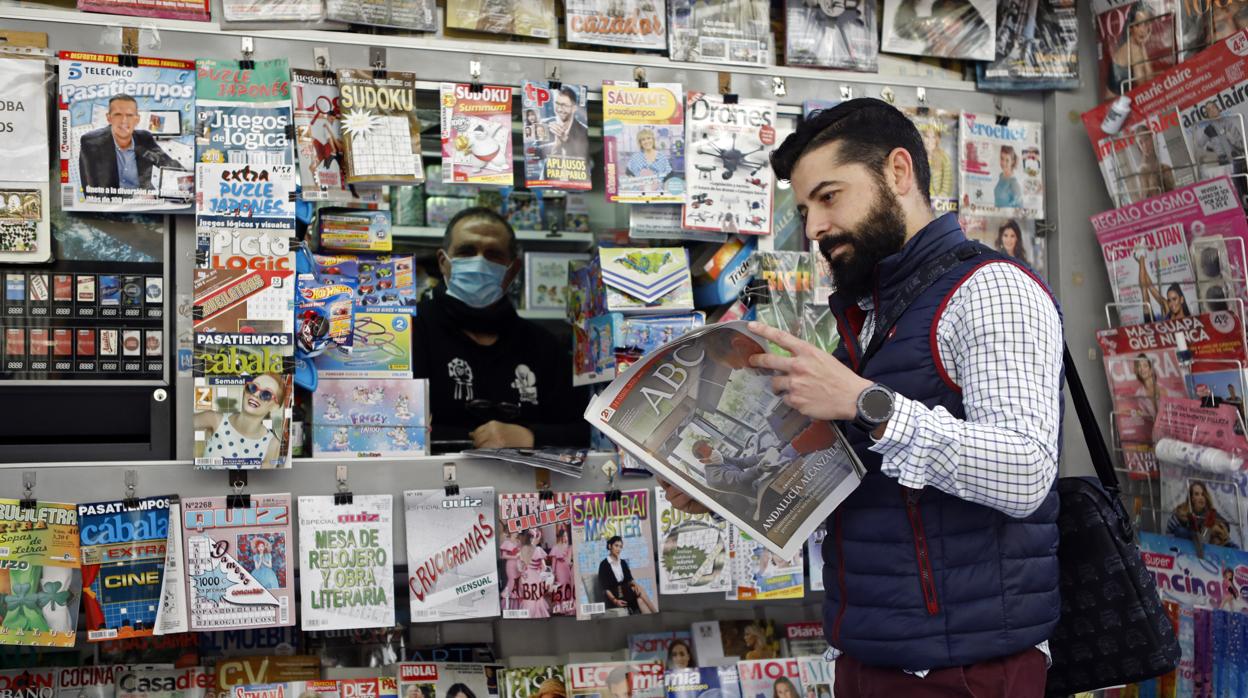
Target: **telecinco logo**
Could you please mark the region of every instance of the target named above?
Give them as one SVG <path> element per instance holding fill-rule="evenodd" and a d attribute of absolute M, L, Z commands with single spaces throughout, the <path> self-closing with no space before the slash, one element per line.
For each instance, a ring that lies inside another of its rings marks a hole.
<path fill-rule="evenodd" d="M 80 79 L 84 75 L 80 64 L 76 63 L 71 63 L 67 71 L 67 76 L 69 80 L 73 80 Z"/>

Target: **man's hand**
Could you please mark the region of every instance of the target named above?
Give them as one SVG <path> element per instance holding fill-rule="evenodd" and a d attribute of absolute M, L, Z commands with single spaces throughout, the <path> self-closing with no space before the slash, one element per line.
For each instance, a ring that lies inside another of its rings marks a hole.
<path fill-rule="evenodd" d="M 790 358 L 764 352 L 751 355 L 750 362 L 753 367 L 773 370 L 780 374 L 772 378 L 772 387 L 775 392 L 784 396 L 784 402 L 811 419 L 828 421 L 853 419 L 857 413 L 857 399 L 861 392 L 871 386 L 872 382 L 858 375 L 828 353 L 783 331 L 758 322 L 751 322 L 748 329 L 791 353 Z"/>
<path fill-rule="evenodd" d="M 709 513 L 709 509 L 681 490 L 674 485 L 661 478 L 656 478 L 657 482 L 664 490 L 666 498 L 673 508 L 689 514 L 702 514 Z"/>
<path fill-rule="evenodd" d="M 534 444 L 534 435 L 532 431 L 522 426 L 492 420 L 482 425 L 470 433 L 475 448 L 532 448 Z"/>

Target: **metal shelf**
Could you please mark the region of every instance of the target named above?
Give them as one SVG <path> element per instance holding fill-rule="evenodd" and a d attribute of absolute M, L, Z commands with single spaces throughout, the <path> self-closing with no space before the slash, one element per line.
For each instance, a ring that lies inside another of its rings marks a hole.
<path fill-rule="evenodd" d="M 567 315 L 566 310 L 546 309 L 518 309 L 518 313 L 520 317 L 532 320 L 562 320 L 566 321 Z"/>
<path fill-rule="evenodd" d="M 595 242 L 593 233 L 562 231 L 556 234 L 540 231 L 522 231 L 516 231 L 517 240 L 525 242 L 543 242 L 590 246 Z M 393 226 L 392 233 L 395 238 L 436 239 L 441 240 L 445 232 L 443 228 L 427 226 Z"/>

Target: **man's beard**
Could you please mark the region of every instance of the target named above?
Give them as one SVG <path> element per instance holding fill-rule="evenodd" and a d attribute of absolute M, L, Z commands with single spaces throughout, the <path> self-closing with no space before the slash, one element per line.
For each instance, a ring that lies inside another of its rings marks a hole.
<path fill-rule="evenodd" d="M 900 209 L 900 203 L 892 192 L 879 183 L 875 201 L 864 219 L 855 230 L 820 238 L 818 242 L 821 253 L 828 262 L 836 292 L 854 300 L 864 297 L 872 292 L 876 268 L 883 259 L 900 251 L 905 243 L 906 235 L 905 222 Z M 834 259 L 829 256 L 833 248 L 845 243 L 850 249 L 842 252 Z"/>

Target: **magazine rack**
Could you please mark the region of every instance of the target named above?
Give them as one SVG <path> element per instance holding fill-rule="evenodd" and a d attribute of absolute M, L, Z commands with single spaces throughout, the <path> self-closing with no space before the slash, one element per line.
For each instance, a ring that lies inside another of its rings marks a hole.
<path fill-rule="evenodd" d="M 1241 331 L 1245 317 L 1245 300 L 1240 298 L 1229 299 L 1220 297 L 1210 298 L 1196 296 L 1195 301 L 1200 312 L 1214 312 L 1208 307 L 1213 304 L 1225 305 L 1229 307 L 1217 309 L 1233 313 L 1241 320 Z M 1109 302 L 1104 305 L 1106 322 L 1104 329 L 1112 329 L 1131 324 L 1119 322 L 1121 315 L 1117 309 L 1129 307 L 1137 308 L 1142 304 L 1151 306 L 1151 302 L 1146 300 L 1138 302 Z M 1248 331 L 1243 333 L 1248 336 Z"/>

